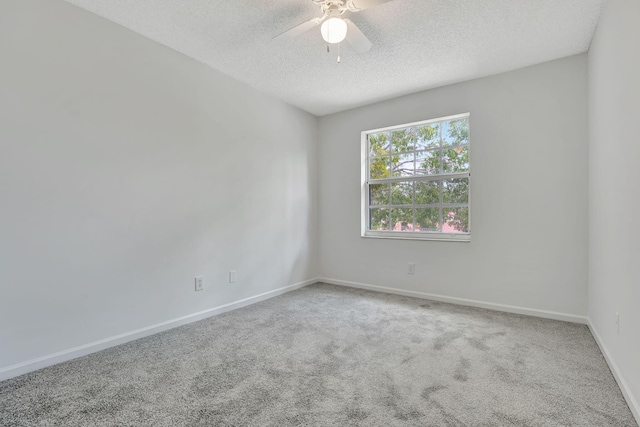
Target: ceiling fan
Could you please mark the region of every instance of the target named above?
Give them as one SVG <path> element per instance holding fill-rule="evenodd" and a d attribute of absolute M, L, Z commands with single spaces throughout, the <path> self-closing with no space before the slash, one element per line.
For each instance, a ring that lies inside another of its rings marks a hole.
<path fill-rule="evenodd" d="M 319 25 L 323 39 L 329 44 L 335 44 L 346 40 L 356 52 L 361 53 L 368 52 L 373 45 L 357 26 L 350 19 L 346 19 L 341 16 L 346 12 L 356 12 L 382 4 L 392 0 L 312 0 L 315 4 L 319 6 L 323 15 L 305 22 L 275 37 L 274 40 L 296 37 Z"/>

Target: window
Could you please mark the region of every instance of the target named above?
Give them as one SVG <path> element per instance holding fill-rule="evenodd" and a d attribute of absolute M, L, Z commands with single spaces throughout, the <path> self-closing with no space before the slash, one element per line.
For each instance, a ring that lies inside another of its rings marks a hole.
<path fill-rule="evenodd" d="M 466 241 L 470 241 L 470 168 L 469 113 L 437 119 L 362 132 L 362 236 Z"/>

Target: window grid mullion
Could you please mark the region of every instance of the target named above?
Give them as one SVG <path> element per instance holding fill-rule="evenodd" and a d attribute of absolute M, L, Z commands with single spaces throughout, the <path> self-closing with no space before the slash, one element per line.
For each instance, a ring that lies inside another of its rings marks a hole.
<path fill-rule="evenodd" d="M 389 151 L 389 177 L 393 177 L 393 158 L 392 154 L 393 150 L 391 134 L 391 130 L 386 133 L 388 143 Z M 392 197 L 392 192 L 391 183 L 389 183 L 389 197 L 388 220 L 388 227 L 392 232 L 393 228 L 391 223 L 392 219 L 391 213 Z"/>
<path fill-rule="evenodd" d="M 467 178 L 471 177 L 469 172 L 453 172 L 455 173 L 442 174 L 424 175 L 399 177 L 391 178 L 383 178 L 371 179 L 367 180 L 367 184 L 376 184 L 413 181 L 418 182 L 426 181 L 445 180 Z"/>
<path fill-rule="evenodd" d="M 469 206 L 465 203 L 442 203 L 444 204 L 436 203 L 433 204 L 401 205 L 394 204 L 386 205 L 369 205 L 369 209 L 393 208 L 409 208 L 413 207 L 418 208 L 464 208 Z"/>
<path fill-rule="evenodd" d="M 416 203 L 415 197 L 416 189 L 416 183 L 414 180 L 412 183 L 412 231 L 414 231 L 415 233 L 416 227 L 416 207 L 415 209 Z M 415 164 L 415 155 L 414 157 L 414 166 Z"/>
<path fill-rule="evenodd" d="M 439 195 L 439 202 L 440 206 L 438 211 L 439 213 L 439 231 L 442 232 L 443 230 L 443 209 L 442 205 L 443 201 L 443 180 L 438 181 Z M 439 137 L 440 135 L 439 141 L 440 145 L 439 156 L 440 175 L 444 173 L 443 156 L 443 148 L 442 131 L 443 127 L 440 123 L 439 128 Z"/>
<path fill-rule="evenodd" d="M 443 151 L 442 146 L 443 148 L 442 134 L 442 130 L 443 126 L 441 124 L 438 128 L 439 132 L 439 159 L 440 160 L 439 165 L 439 170 L 440 174 L 443 174 Z"/>

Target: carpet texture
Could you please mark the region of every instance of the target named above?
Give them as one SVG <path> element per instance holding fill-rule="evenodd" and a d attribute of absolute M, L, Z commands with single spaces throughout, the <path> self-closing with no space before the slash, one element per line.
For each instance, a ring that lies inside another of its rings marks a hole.
<path fill-rule="evenodd" d="M 257 304 L 67 362 L 0 383 L 0 426 L 460 426 L 637 426 L 587 326 L 328 285 L 317 284 Z"/>

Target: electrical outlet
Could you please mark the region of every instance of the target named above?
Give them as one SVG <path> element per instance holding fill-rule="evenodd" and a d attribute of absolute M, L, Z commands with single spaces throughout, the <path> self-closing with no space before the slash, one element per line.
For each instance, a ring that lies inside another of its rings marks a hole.
<path fill-rule="evenodd" d="M 409 263 L 408 266 L 408 274 L 412 275 L 415 274 L 415 263 Z"/>
<path fill-rule="evenodd" d="M 204 278 L 203 276 L 199 276 L 195 278 L 195 291 L 202 291 L 204 288 Z"/>
<path fill-rule="evenodd" d="M 620 319 L 619 314 L 620 313 L 616 312 L 616 323 L 617 333 L 619 336 L 620 328 Z"/>
<path fill-rule="evenodd" d="M 229 274 L 229 283 L 235 283 L 236 281 L 236 271 L 230 271 Z"/>

